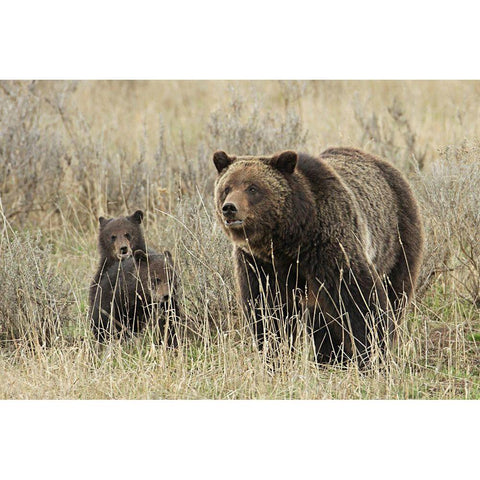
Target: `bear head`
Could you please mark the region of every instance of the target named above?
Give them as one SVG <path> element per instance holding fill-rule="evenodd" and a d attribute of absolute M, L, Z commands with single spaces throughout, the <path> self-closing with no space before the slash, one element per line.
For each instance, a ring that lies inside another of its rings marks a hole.
<path fill-rule="evenodd" d="M 103 217 L 98 218 L 100 227 L 99 234 L 99 247 L 102 258 L 106 259 L 110 261 L 121 260 L 131 257 L 136 249 L 141 249 L 145 250 L 145 242 L 141 225 L 144 215 L 141 210 L 137 210 L 130 216 L 107 219 Z"/>
<path fill-rule="evenodd" d="M 284 227 L 289 208 L 287 204 L 291 201 L 292 189 L 290 183 L 290 178 L 294 173 L 297 161 L 297 153 L 292 151 L 286 151 L 270 157 L 256 157 L 252 156 L 236 157 L 228 156 L 224 151 L 218 151 L 212 157 L 218 173 L 215 186 L 215 207 L 217 217 L 225 232 L 232 242 L 247 251 L 251 251 L 260 255 L 265 253 L 270 247 L 272 234 Z"/>
<path fill-rule="evenodd" d="M 142 250 L 136 250 L 134 253 L 134 261 L 136 265 L 136 276 L 135 280 L 136 284 L 137 294 L 143 298 L 145 306 L 160 306 L 167 309 L 169 304 L 175 300 L 177 283 L 172 256 L 170 252 L 166 250 L 161 254 L 150 252 L 146 253 Z"/>

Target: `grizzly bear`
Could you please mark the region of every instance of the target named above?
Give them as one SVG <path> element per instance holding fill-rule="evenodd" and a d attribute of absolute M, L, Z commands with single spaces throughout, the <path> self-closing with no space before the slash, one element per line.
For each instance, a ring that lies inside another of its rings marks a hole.
<path fill-rule="evenodd" d="M 179 309 L 177 301 L 177 280 L 172 257 L 169 251 L 159 254 L 152 251 L 146 253 L 141 250 L 136 250 L 134 256 L 112 265 L 103 275 L 98 288 L 98 293 L 95 298 L 92 310 L 92 324 L 93 332 L 97 340 L 103 342 L 108 339 L 122 334 L 127 335 L 138 333 L 148 324 L 154 327 L 160 335 L 160 341 L 166 340 L 166 344 L 171 347 L 179 346 L 176 331 L 179 318 Z"/>
<path fill-rule="evenodd" d="M 400 172 L 385 160 L 353 148 L 330 148 L 315 158 L 306 154 L 287 151 L 271 156 L 229 156 L 220 150 L 212 157 L 218 173 L 215 185 L 215 207 L 218 220 L 234 246 L 235 274 L 240 303 L 246 316 L 250 319 L 260 350 L 273 331 L 273 344 L 282 332 L 292 344 L 296 337 L 299 318 L 304 318 L 313 337 L 317 363 L 356 361 L 365 366 L 375 350 L 382 357 L 389 339 L 394 336 L 396 326 L 413 294 L 422 258 L 423 230 L 418 205 L 406 180 Z"/>
<path fill-rule="evenodd" d="M 103 217 L 99 217 L 99 223 L 98 248 L 100 256 L 99 264 L 90 288 L 89 304 L 93 306 L 97 289 L 103 275 L 111 266 L 119 261 L 131 257 L 134 251 L 138 249 L 146 251 L 144 235 L 141 225 L 144 215 L 141 210 L 137 210 L 131 215 L 107 219 Z"/>

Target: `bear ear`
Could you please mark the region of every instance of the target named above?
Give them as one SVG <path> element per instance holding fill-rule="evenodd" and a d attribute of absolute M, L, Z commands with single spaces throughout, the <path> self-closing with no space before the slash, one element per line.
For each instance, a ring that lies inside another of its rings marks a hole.
<path fill-rule="evenodd" d="M 290 174 L 294 172 L 298 157 L 297 153 L 293 151 L 285 151 L 271 158 L 268 162 L 271 166 L 283 173 Z"/>
<path fill-rule="evenodd" d="M 217 169 L 218 173 L 220 173 L 230 165 L 233 161 L 233 159 L 228 156 L 224 151 L 218 151 L 214 153 L 213 158 L 214 163 Z"/>
<path fill-rule="evenodd" d="M 135 261 L 139 262 L 141 260 L 146 260 L 147 258 L 147 254 L 143 250 L 139 249 L 134 251 L 134 257 Z"/>
<path fill-rule="evenodd" d="M 99 223 L 100 227 L 104 227 L 111 219 L 106 219 L 106 218 L 102 216 L 98 218 Z"/>
<path fill-rule="evenodd" d="M 139 210 L 137 210 L 129 217 L 128 217 L 130 221 L 131 221 L 134 223 L 141 224 L 142 221 L 144 217 L 144 215 L 143 211 Z"/>

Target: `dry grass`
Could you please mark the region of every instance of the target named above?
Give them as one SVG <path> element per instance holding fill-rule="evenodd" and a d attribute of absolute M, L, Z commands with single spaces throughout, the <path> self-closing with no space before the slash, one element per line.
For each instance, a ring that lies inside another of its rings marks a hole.
<path fill-rule="evenodd" d="M 478 157 L 480 133 L 474 101 L 480 94 L 479 82 L 159 82 L 0 82 L 0 276 L 0 340 L 0 398 L 266 398 L 270 399 L 363 398 L 416 398 L 443 399 L 480 397 L 479 222 L 480 165 Z M 312 361 L 312 347 L 307 336 L 301 337 L 296 355 L 283 354 L 274 373 L 256 349 L 236 306 L 229 243 L 217 225 L 213 214 L 212 189 L 215 171 L 210 158 L 216 148 L 239 154 L 271 153 L 286 147 L 314 153 L 333 145 L 356 146 L 388 157 L 409 175 L 424 212 L 427 234 L 426 259 L 415 304 L 402 326 L 399 345 L 392 349 L 387 366 L 361 374 L 356 368 L 316 367 Z M 96 242 L 97 216 L 129 213 L 139 207 L 146 212 L 145 233 L 150 246 L 168 248 L 176 259 L 182 284 L 180 301 L 189 320 L 189 334 L 176 353 L 151 345 L 147 334 L 129 342 L 109 344 L 102 352 L 95 348 L 88 325 L 88 287 L 97 262 Z"/>

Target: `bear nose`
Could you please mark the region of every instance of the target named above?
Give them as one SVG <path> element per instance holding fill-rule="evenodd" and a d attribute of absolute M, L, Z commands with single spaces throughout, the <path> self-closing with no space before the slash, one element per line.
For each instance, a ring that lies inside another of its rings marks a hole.
<path fill-rule="evenodd" d="M 120 253 L 123 255 L 127 254 L 128 252 L 128 247 L 126 246 L 122 246 L 120 249 Z"/>
<path fill-rule="evenodd" d="M 236 205 L 233 203 L 225 203 L 222 208 L 222 211 L 224 215 L 230 215 L 238 212 Z"/>
<path fill-rule="evenodd" d="M 168 294 L 164 294 L 166 295 L 163 295 L 162 299 L 162 303 L 167 303 L 169 301 L 170 297 Z"/>

